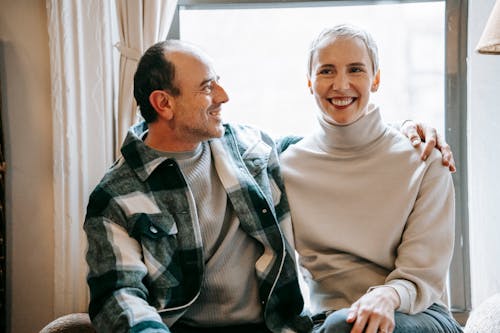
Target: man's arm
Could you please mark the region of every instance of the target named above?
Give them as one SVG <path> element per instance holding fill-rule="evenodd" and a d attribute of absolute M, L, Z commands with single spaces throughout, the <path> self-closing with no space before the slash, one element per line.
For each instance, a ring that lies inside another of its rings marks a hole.
<path fill-rule="evenodd" d="M 409 138 L 413 146 L 418 147 L 422 142 L 425 142 L 425 146 L 421 156 L 422 160 L 426 160 L 434 147 L 442 153 L 442 164 L 448 167 L 451 173 L 457 172 L 451 148 L 437 131 L 436 129 L 424 123 L 419 122 L 415 122 L 411 120 L 406 120 L 401 126 L 400 131 Z"/>
<path fill-rule="evenodd" d="M 95 191 L 90 199 L 84 229 L 87 235 L 88 247 L 86 259 L 89 267 L 88 283 L 90 290 L 90 297 L 89 314 L 93 324 L 98 332 L 124 332 L 128 331 L 141 332 L 171 332 L 162 321 L 155 308 L 149 305 L 147 301 L 149 293 L 143 281 L 147 273 L 147 268 L 143 260 L 143 256 L 140 244 L 128 234 L 127 230 L 111 220 L 110 215 L 117 219 L 121 214 L 111 200 L 105 200 L 103 191 Z"/>

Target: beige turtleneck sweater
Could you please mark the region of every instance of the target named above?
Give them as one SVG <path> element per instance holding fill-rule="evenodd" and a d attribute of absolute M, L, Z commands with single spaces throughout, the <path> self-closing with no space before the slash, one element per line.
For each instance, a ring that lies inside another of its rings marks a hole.
<path fill-rule="evenodd" d="M 301 266 L 310 290 L 310 299 L 313 313 L 348 307 L 372 287 L 387 285 L 395 289 L 402 300 L 398 311 L 412 314 L 422 311 L 434 303 L 446 304 L 445 280 L 453 252 L 454 228 L 454 191 L 451 176 L 447 168 L 442 166 L 439 153 L 435 150 L 425 162 L 420 159 L 420 150 L 412 147 L 409 140 L 398 132 L 383 123 L 378 109 L 371 109 L 367 114 L 348 126 L 334 126 L 319 118 L 320 126 L 317 132 L 288 148 L 281 156 L 282 168 L 293 221 L 296 248 L 299 254 Z"/>

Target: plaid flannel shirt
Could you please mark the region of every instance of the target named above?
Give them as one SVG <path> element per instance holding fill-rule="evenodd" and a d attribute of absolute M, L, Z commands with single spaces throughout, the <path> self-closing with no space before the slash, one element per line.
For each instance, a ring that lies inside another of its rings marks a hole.
<path fill-rule="evenodd" d="M 197 298 L 204 270 L 202 238 L 195 211 L 196 206 L 184 177 L 175 160 L 164 157 L 146 146 L 140 138 L 147 129 L 146 123 L 141 123 L 131 128 L 121 149 L 122 155 L 104 177 L 90 196 L 84 227 L 88 239 L 87 262 L 89 267 L 88 282 L 90 294 L 89 314 L 98 332 L 169 332 L 168 326 L 175 322 Z M 302 315 L 303 303 L 298 284 L 288 203 L 285 195 L 274 142 L 263 133 L 250 127 L 225 125 L 225 133 L 222 138 L 209 141 L 217 172 L 232 204 L 243 230 L 264 246 L 264 252 L 255 265 L 259 283 L 259 291 L 266 325 L 274 332 L 305 332 L 310 329 L 311 319 Z"/>

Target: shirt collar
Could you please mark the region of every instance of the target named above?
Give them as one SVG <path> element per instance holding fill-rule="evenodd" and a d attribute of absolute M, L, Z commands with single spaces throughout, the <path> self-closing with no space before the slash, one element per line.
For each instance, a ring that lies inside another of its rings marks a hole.
<path fill-rule="evenodd" d="M 142 181 L 145 181 L 158 166 L 168 158 L 157 151 L 145 145 L 143 139 L 147 133 L 148 129 L 146 122 L 141 122 L 131 127 L 128 131 L 127 135 L 121 148 L 121 153 L 126 162 L 134 171 Z"/>

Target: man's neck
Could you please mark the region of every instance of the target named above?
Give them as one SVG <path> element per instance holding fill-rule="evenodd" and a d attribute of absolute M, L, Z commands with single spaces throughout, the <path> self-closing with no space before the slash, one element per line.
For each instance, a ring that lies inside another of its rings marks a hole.
<path fill-rule="evenodd" d="M 148 125 L 149 129 L 146 137 L 144 140 L 145 145 L 156 150 L 167 152 L 180 152 L 193 151 L 197 149 L 202 142 L 192 142 L 183 138 L 178 138 L 175 134 L 168 130 L 163 129 L 153 125 L 154 126 Z"/>

